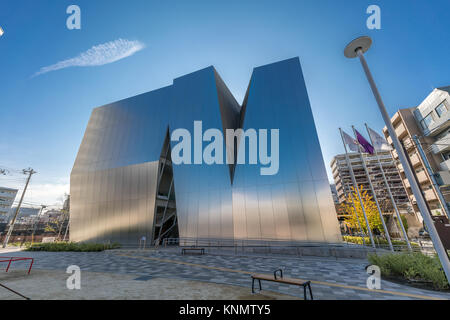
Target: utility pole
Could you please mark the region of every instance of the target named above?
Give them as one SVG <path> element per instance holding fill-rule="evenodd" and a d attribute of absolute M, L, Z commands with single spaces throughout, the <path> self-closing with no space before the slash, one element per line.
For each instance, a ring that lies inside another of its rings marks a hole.
<path fill-rule="evenodd" d="M 38 173 L 31 168 L 27 168 L 29 169 L 23 169 L 23 174 L 28 174 L 28 177 L 23 191 L 19 202 L 17 208 L 16 208 L 14 216 L 11 222 L 6 236 L 3 244 L 3 248 L 6 248 L 7 245 L 10 237 L 13 230 L 16 219 L 23 201 L 24 197 L 26 191 L 32 175 L 36 173 Z"/>
<path fill-rule="evenodd" d="M 45 205 L 41 205 L 41 209 L 39 213 L 38 214 L 37 220 L 34 225 L 32 235 L 32 239 L 31 243 L 33 244 L 34 237 L 36 229 L 40 221 L 40 217 L 43 211 L 47 206 Z"/>
<path fill-rule="evenodd" d="M 64 236 L 63 241 L 67 240 L 66 239 L 66 238 L 68 231 L 70 223 L 70 217 L 68 221 L 67 222 L 67 223 Z"/>
<path fill-rule="evenodd" d="M 68 213 L 66 209 L 62 209 L 61 211 L 63 211 L 63 218 L 60 225 L 57 240 L 58 238 L 58 242 L 59 241 L 61 234 L 62 228 L 66 220 L 66 218 L 68 215 Z"/>
<path fill-rule="evenodd" d="M 408 159 L 392 124 L 391 121 L 369 68 L 364 56 L 364 53 L 370 48 L 372 41 L 370 37 L 364 36 L 354 40 L 347 45 L 344 51 L 344 55 L 348 58 L 354 58 L 358 57 L 360 61 L 382 116 L 386 126 L 404 170 L 406 176 L 410 184 L 413 193 L 416 199 L 417 205 L 422 216 L 431 238 L 436 252 L 442 265 L 448 282 L 450 283 L 450 260 L 439 236 L 433 221 L 427 205 L 418 183 L 415 178 L 413 171 L 408 162 Z"/>

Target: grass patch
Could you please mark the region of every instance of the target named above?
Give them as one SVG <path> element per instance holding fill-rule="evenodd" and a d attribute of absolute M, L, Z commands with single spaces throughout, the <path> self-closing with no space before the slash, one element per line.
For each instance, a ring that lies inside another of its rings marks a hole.
<path fill-rule="evenodd" d="M 381 271 L 382 276 L 391 277 L 399 277 L 406 280 L 414 282 L 420 281 L 429 283 L 433 289 L 440 290 L 444 290 L 449 289 L 449 285 L 439 260 L 437 256 L 431 257 L 424 255 L 421 253 L 403 253 L 401 254 L 382 254 L 384 255 L 369 254 L 368 259 L 371 264 L 379 266 Z"/>
<path fill-rule="evenodd" d="M 24 247 L 31 245 L 31 242 L 8 242 L 8 246 L 12 246 L 17 247 L 26 246 Z"/>
<path fill-rule="evenodd" d="M 53 243 L 40 243 L 29 245 L 25 251 L 39 251 L 62 252 L 70 252 L 68 251 L 77 252 L 98 252 L 111 249 L 115 249 L 120 248 L 120 244 L 115 243 L 111 244 L 87 243 L 63 242 L 57 242 Z"/>
<path fill-rule="evenodd" d="M 347 242 L 363 245 L 363 237 L 353 236 L 343 236 L 343 240 Z M 388 242 L 387 239 L 380 238 L 374 237 L 374 240 L 375 244 L 388 246 Z M 407 246 L 406 241 L 399 240 L 395 240 L 391 239 L 393 246 Z M 365 240 L 366 245 L 371 245 L 371 242 L 369 237 L 364 237 L 364 242 Z M 419 247 L 419 245 L 418 244 L 414 242 L 410 242 L 412 247 Z"/>

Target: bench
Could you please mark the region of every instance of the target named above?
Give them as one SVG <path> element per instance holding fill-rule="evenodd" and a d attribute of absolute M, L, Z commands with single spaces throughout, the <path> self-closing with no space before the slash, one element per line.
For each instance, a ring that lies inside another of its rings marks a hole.
<path fill-rule="evenodd" d="M 187 251 L 200 251 L 200 255 L 204 255 L 205 253 L 205 249 L 203 248 L 182 248 L 182 255 L 185 255 Z"/>
<path fill-rule="evenodd" d="M 306 290 L 308 287 L 310 299 L 313 300 L 311 285 L 310 281 L 303 281 L 299 279 L 291 278 L 284 278 L 283 273 L 281 269 L 274 271 L 273 276 L 268 274 L 251 274 L 252 280 L 252 293 L 255 293 L 254 284 L 255 280 L 258 280 L 259 284 L 259 289 L 261 292 L 261 280 L 287 284 L 294 285 L 303 286 L 304 300 L 308 300 L 307 297 L 307 292 Z M 279 273 L 279 276 L 276 274 Z"/>

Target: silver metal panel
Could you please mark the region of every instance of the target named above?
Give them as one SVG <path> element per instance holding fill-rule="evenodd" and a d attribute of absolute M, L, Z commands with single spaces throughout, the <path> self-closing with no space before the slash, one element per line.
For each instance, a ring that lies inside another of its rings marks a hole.
<path fill-rule="evenodd" d="M 232 193 L 233 220 L 233 224 L 234 238 L 237 239 L 247 239 L 247 228 L 246 224 L 247 224 L 245 212 L 245 193 L 243 188 L 233 188 Z"/>
<path fill-rule="evenodd" d="M 187 237 L 195 238 L 197 233 L 198 213 L 198 193 L 190 193 L 188 197 L 189 201 L 189 207 L 187 216 L 188 222 L 186 236 Z"/>
<path fill-rule="evenodd" d="M 307 240 L 317 242 L 324 241 L 321 219 L 320 218 L 320 213 L 318 205 L 313 181 L 304 181 L 300 186 L 300 190 L 301 200 L 303 204 L 304 215 L 305 219 L 307 236 Z"/>
<path fill-rule="evenodd" d="M 209 223 L 210 223 L 209 203 L 208 202 L 208 194 L 201 194 L 199 195 L 198 208 L 198 231 L 197 233 L 199 238 L 207 238 L 209 237 L 210 227 Z"/>
<path fill-rule="evenodd" d="M 261 239 L 261 231 L 259 211 L 258 205 L 258 201 L 256 187 L 246 187 L 245 190 L 245 209 L 246 217 L 247 235 L 248 239 Z"/>
<path fill-rule="evenodd" d="M 220 191 L 222 204 L 221 221 L 221 232 L 222 238 L 228 239 L 232 239 L 234 234 L 233 225 L 233 215 L 232 194 L 230 189 L 221 189 Z"/>
<path fill-rule="evenodd" d="M 275 221 L 276 239 L 283 240 L 291 240 L 290 224 L 289 221 L 286 203 L 286 201 L 283 184 L 282 186 L 281 184 L 271 185 L 272 196 L 272 200 L 273 208 L 275 215 Z"/>
<path fill-rule="evenodd" d="M 221 210 L 222 208 L 220 194 L 219 190 L 212 190 L 207 193 L 209 198 L 209 226 L 210 234 L 215 235 L 211 238 L 221 238 Z"/>
<path fill-rule="evenodd" d="M 336 219 L 336 213 L 335 213 L 333 200 L 328 196 L 330 189 L 328 186 L 328 179 L 320 181 L 315 181 L 315 190 L 318 202 L 322 225 L 322 229 L 327 231 L 323 233 L 327 241 L 333 242 L 337 238 L 341 236 L 340 227 L 334 223 L 334 219 Z"/>
<path fill-rule="evenodd" d="M 291 233 L 291 239 L 295 241 L 308 241 L 307 235 L 306 226 L 303 207 L 301 201 L 301 197 L 297 183 L 293 182 L 284 185 L 287 209 L 288 213 L 290 229 Z"/>
<path fill-rule="evenodd" d="M 272 198 L 271 188 L 270 184 L 265 186 L 258 186 L 257 190 L 259 211 L 261 220 L 260 222 L 261 226 L 261 237 L 268 239 L 276 239 L 277 235 L 276 231 L 274 227 L 275 223 L 274 210 Z"/>
<path fill-rule="evenodd" d="M 180 234 L 187 234 L 188 216 L 188 210 L 189 208 L 187 204 L 188 202 L 188 194 L 186 193 L 180 193 L 182 194 L 177 194 L 177 203 L 181 203 L 185 204 L 181 206 L 179 204 L 177 207 L 177 213 L 179 229 Z"/>

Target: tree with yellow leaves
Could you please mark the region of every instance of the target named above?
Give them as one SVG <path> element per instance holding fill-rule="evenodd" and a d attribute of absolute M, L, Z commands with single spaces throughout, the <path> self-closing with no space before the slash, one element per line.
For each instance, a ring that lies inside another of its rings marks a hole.
<path fill-rule="evenodd" d="M 364 218 L 364 214 L 358 197 L 357 191 L 351 186 L 351 194 L 348 194 L 345 202 L 341 205 L 342 209 L 346 216 L 345 220 L 348 226 L 354 230 L 360 231 L 360 225 L 364 232 L 367 233 L 367 226 Z M 373 197 L 369 195 L 367 190 L 361 185 L 359 188 L 362 202 L 364 206 L 369 224 L 372 231 L 377 230 L 380 234 L 384 233 L 382 222 L 375 202 L 373 201 Z M 352 196 L 354 201 L 352 203 Z M 355 214 L 355 206 L 356 208 L 356 214 Z"/>

